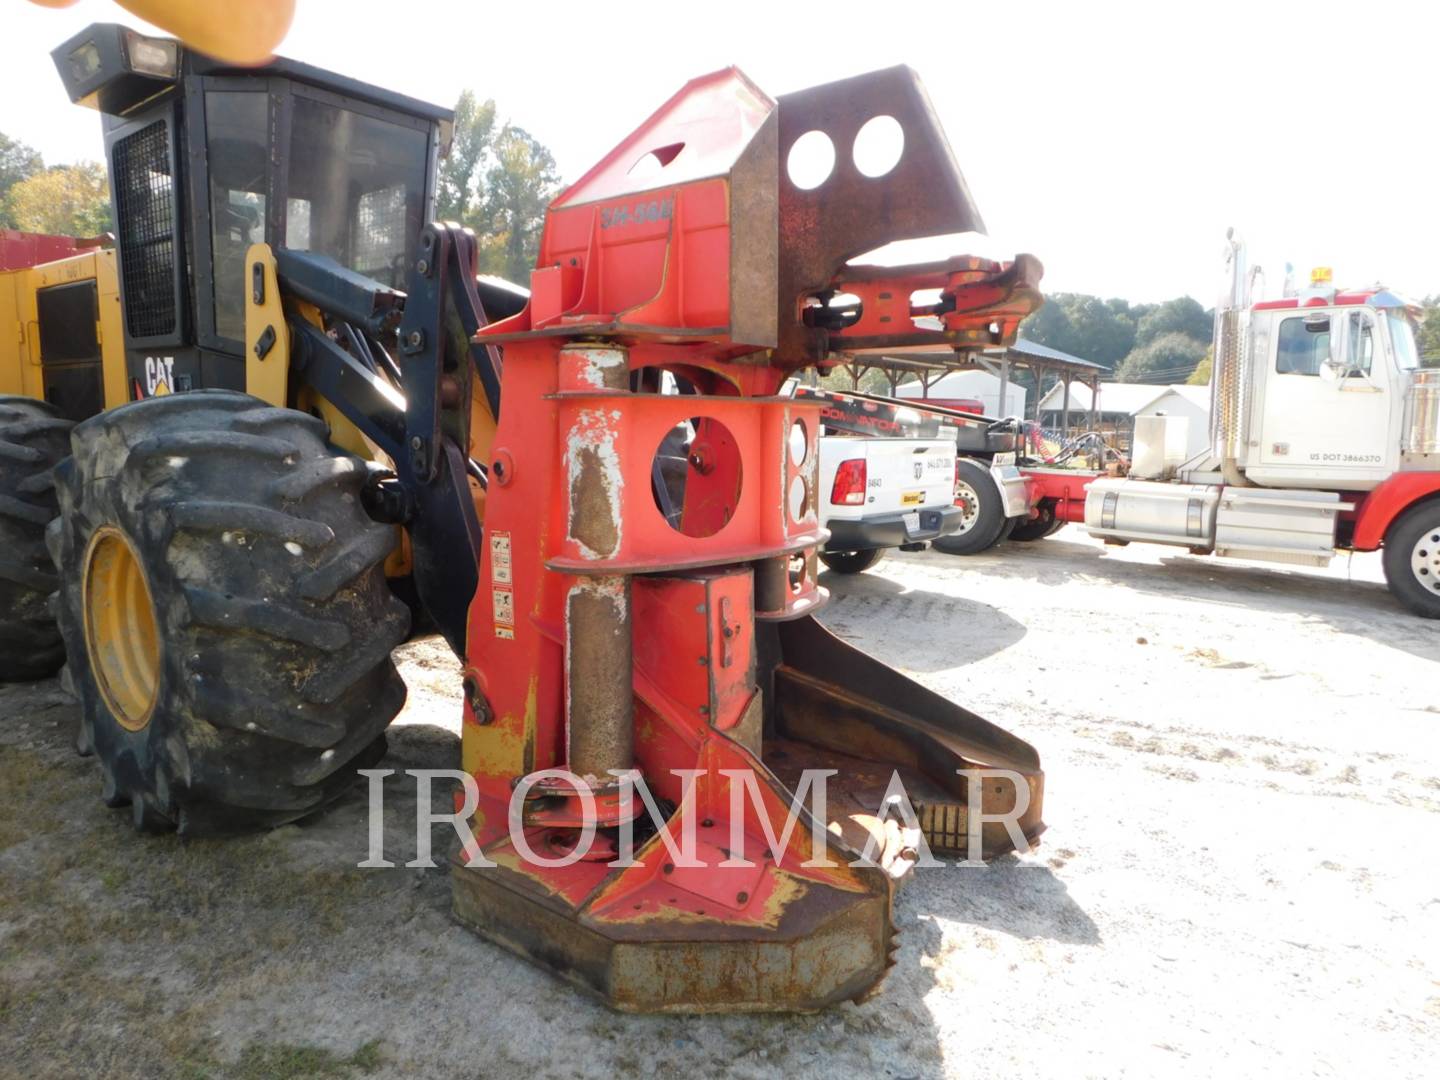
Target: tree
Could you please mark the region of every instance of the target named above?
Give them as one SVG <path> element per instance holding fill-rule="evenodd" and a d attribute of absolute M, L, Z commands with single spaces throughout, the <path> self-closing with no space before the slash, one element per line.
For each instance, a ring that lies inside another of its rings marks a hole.
<path fill-rule="evenodd" d="M 1135 324 L 1128 312 L 1121 313 L 1112 304 L 1090 296 L 1074 296 L 1070 316 L 1072 325 L 1084 343 L 1085 352 L 1077 355 L 1112 368 L 1128 354 L 1135 341 Z"/>
<path fill-rule="evenodd" d="M 1021 326 L 1021 334 L 1024 338 L 1112 368 L 1131 350 L 1134 341 L 1135 323 L 1131 306 L 1125 300 L 1106 300 L 1086 294 L 1058 293 L 1047 297 L 1044 305 Z"/>
<path fill-rule="evenodd" d="M 1422 302 L 1423 312 L 1423 320 L 1416 334 L 1419 356 L 1424 367 L 1440 367 L 1440 295 L 1426 297 Z"/>
<path fill-rule="evenodd" d="M 112 229 L 107 177 L 104 167 L 92 161 L 47 169 L 15 184 L 8 193 L 7 207 L 15 228 L 33 232 L 77 236 L 94 236 Z"/>
<path fill-rule="evenodd" d="M 496 115 L 496 105 L 493 99 L 478 103 L 473 91 L 465 90 L 461 94 L 456 106 L 452 141 L 449 155 L 441 161 L 438 169 L 436 206 L 438 219 L 462 222 L 480 231 L 484 223 L 479 221 L 483 196 L 484 167 L 492 144 Z"/>
<path fill-rule="evenodd" d="M 1189 378 L 1204 358 L 1207 348 L 1205 344 L 1183 333 L 1168 332 L 1131 351 L 1116 371 L 1116 379 L 1125 382 L 1182 383 Z"/>
<path fill-rule="evenodd" d="M 9 210 L 8 194 L 16 184 L 32 177 L 43 170 L 43 161 L 39 153 L 27 145 L 0 132 L 0 228 L 14 228 L 15 224 Z"/>
<path fill-rule="evenodd" d="M 490 264 L 484 267 L 514 281 L 526 281 L 535 260 L 546 207 L 559 181 L 553 155 L 523 129 L 507 123 L 494 140 L 494 162 L 487 175 L 484 209 L 492 243 L 482 245 L 482 262 Z"/>
<path fill-rule="evenodd" d="M 1191 385 L 1198 385 L 1205 386 L 1210 384 L 1212 378 L 1214 349 L 1212 345 L 1206 349 L 1205 355 L 1187 381 Z"/>
<path fill-rule="evenodd" d="M 818 376 L 818 382 L 820 388 L 845 391 L 857 389 L 862 392 L 888 396 L 892 393 L 890 383 L 883 369 L 873 367 L 866 369 L 860 376 L 858 386 L 852 384 L 851 369 L 837 365 L 829 373 Z M 897 386 L 916 381 L 913 376 L 903 376 Z"/>
<path fill-rule="evenodd" d="M 1210 342 L 1213 328 L 1212 317 L 1197 301 L 1188 296 L 1182 296 L 1159 305 L 1138 319 L 1134 339 L 1134 345 L 1141 346 L 1149 344 L 1164 334 L 1173 333 L 1183 334 L 1202 342 Z"/>
<path fill-rule="evenodd" d="M 1067 311 L 1062 299 L 1066 294 L 1047 296 L 1041 307 L 1022 322 L 1019 331 L 1019 336 L 1029 341 L 1071 353 L 1070 345 L 1075 336 Z"/>
<path fill-rule="evenodd" d="M 438 169 L 436 211 L 441 220 L 457 221 L 476 231 L 480 270 L 526 284 L 536 256 L 546 207 L 559 181 L 552 153 L 522 128 L 508 122 L 497 130 L 497 105 L 492 99 L 480 103 L 470 90 L 463 91 L 456 105 L 451 150 Z"/>

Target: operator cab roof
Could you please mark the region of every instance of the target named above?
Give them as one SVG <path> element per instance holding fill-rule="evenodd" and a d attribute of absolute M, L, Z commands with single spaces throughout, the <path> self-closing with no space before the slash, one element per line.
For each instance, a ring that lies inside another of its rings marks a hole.
<path fill-rule="evenodd" d="M 332 91 L 337 94 L 443 124 L 448 129 L 454 111 L 280 56 L 258 67 L 236 66 L 188 49 L 173 38 L 147 36 L 115 23 L 94 23 L 59 46 L 51 54 L 72 102 L 96 108 L 107 115 L 123 116 L 154 99 L 189 75 L 226 75 L 252 77 L 282 77 Z"/>

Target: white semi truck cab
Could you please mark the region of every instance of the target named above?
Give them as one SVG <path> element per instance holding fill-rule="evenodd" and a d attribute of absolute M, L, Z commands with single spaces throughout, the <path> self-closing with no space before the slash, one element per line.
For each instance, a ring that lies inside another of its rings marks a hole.
<path fill-rule="evenodd" d="M 1244 245 L 1231 236 L 1227 251 L 1228 285 L 1216 311 L 1209 450 L 1181 463 L 1165 450 L 1177 442 L 1163 430 L 1173 417 L 1137 429 L 1135 452 L 1127 478 L 1096 478 L 1087 485 L 1083 522 L 1090 533 L 1114 541 L 1146 541 L 1182 546 L 1195 552 L 1304 565 L 1325 565 L 1339 549 L 1369 551 L 1383 548 L 1386 577 L 1391 590 L 1411 611 L 1440 619 L 1440 370 L 1421 370 L 1412 326 L 1418 309 L 1383 287 L 1337 292 L 1325 270 L 1316 273 L 1308 290 L 1279 300 L 1251 302 L 1259 272 L 1247 269 Z"/>

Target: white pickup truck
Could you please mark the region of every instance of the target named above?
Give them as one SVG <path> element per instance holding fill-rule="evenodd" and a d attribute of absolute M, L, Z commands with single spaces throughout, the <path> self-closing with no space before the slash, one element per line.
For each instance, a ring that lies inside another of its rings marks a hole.
<path fill-rule="evenodd" d="M 956 531 L 962 526 L 964 510 L 955 504 L 955 442 L 951 439 L 874 437 L 849 434 L 822 434 L 819 440 L 818 506 L 821 523 L 832 535 L 818 557 L 829 569 L 843 573 L 858 573 L 877 563 L 886 549 L 920 550 L 929 541 Z"/>

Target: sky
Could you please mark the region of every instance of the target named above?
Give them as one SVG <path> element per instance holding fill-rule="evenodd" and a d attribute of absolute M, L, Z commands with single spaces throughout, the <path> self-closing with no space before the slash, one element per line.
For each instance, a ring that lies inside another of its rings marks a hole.
<path fill-rule="evenodd" d="M 280 53 L 443 105 L 469 87 L 552 149 L 564 179 L 575 180 L 689 78 L 735 63 L 772 96 L 897 63 L 907 63 L 921 75 L 989 230 L 975 254 L 1034 253 L 1047 267 L 1042 288 L 1153 302 L 1188 293 L 1209 307 L 1218 292 L 1225 230 L 1237 228 L 1277 294 L 1288 260 L 1303 283 L 1313 265 L 1333 266 L 1337 285 L 1385 284 L 1414 296 L 1440 293 L 1440 202 L 1434 120 L 1440 4 L 1153 0 L 1149 3 L 933 0 L 927 3 L 627 2 L 492 3 L 487 0 L 297 0 L 297 15 Z M 66 100 L 48 51 L 92 21 L 146 25 L 108 0 L 83 0 L 62 11 L 2 0 L 6 7 L 6 62 L 0 66 L 0 130 L 39 149 L 50 164 L 102 156 L 98 118 Z"/>

